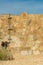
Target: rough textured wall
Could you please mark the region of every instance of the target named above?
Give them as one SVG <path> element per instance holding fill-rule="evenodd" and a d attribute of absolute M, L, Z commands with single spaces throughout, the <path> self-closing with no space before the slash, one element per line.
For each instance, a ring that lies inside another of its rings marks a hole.
<path fill-rule="evenodd" d="M 43 50 L 43 15 L 41 14 L 28 14 L 24 12 L 25 13 L 23 13 L 20 15 L 11 15 L 12 19 L 11 20 L 11 25 L 12 31 L 10 33 L 12 39 L 11 42 L 11 46 L 14 47 L 27 47 L 28 49 L 37 50 L 37 49 L 41 51 Z M 8 19 L 9 15 L 5 14 L 7 15 L 3 14 L 5 15 L 0 15 L 0 37 L 3 39 L 0 39 L 0 43 L 2 41 L 6 41 L 7 40 L 8 42 L 8 36 L 9 38 L 8 31 L 8 26 L 9 22 Z"/>

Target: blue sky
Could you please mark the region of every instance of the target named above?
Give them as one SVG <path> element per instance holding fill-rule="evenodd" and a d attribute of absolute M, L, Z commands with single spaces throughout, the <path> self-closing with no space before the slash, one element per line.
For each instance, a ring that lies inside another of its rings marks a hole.
<path fill-rule="evenodd" d="M 0 14 L 10 14 L 8 13 L 13 14 L 21 14 L 22 12 L 26 12 L 32 14 L 43 14 L 43 0 L 0 0 Z"/>

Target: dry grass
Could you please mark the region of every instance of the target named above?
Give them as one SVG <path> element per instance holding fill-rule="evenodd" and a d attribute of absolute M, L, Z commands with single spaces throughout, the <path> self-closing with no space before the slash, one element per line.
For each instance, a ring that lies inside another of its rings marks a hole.
<path fill-rule="evenodd" d="M 26 56 L 19 54 L 21 53 L 18 53 L 14 54 L 14 56 L 15 60 L 7 61 L 0 61 L 0 65 L 43 65 L 43 55 L 39 54 L 41 55 L 26 55 Z"/>
<path fill-rule="evenodd" d="M 0 60 L 12 60 L 13 58 L 13 57 L 10 51 L 4 48 L 0 47 Z"/>

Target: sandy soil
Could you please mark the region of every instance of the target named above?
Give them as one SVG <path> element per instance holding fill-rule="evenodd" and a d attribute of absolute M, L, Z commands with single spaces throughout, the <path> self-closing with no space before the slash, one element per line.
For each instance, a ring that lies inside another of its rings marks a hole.
<path fill-rule="evenodd" d="M 14 56 L 15 60 L 7 61 L 0 61 L 0 65 L 43 65 L 43 55 L 39 54 L 41 55 L 29 55 L 25 56 L 20 54 L 21 53 L 16 53 L 18 54 L 14 54 Z"/>

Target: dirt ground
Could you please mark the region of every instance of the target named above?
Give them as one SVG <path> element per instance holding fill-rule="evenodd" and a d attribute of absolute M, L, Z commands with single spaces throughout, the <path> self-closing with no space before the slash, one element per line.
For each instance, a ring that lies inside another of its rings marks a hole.
<path fill-rule="evenodd" d="M 19 54 L 21 53 L 16 53 L 18 54 L 14 54 L 14 58 L 16 59 L 9 61 L 0 61 L 0 65 L 43 65 L 43 55 L 42 54 L 38 55 L 24 55 L 26 56 Z"/>

